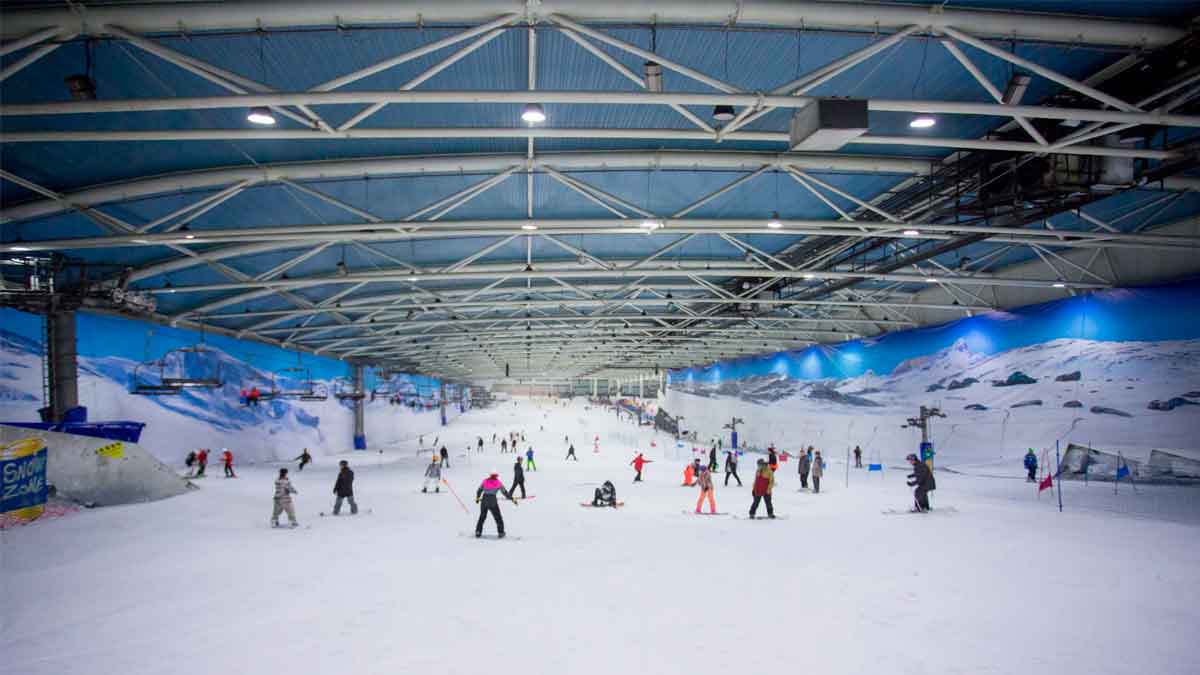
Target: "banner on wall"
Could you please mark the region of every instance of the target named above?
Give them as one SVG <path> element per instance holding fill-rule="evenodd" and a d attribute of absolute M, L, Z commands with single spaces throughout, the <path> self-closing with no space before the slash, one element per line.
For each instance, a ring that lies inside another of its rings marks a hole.
<path fill-rule="evenodd" d="M 48 453 L 44 442 L 38 437 L 13 441 L 0 446 L 0 520 L 14 519 L 20 521 L 37 519 L 42 513 L 48 498 L 48 486 L 46 475 Z"/>

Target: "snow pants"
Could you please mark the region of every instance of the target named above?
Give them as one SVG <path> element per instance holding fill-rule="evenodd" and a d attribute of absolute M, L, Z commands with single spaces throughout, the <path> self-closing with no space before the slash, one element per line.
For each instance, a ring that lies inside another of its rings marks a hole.
<path fill-rule="evenodd" d="M 733 469 L 726 471 L 725 476 L 725 486 L 728 486 L 728 482 L 731 476 L 736 480 L 739 487 L 743 485 L 737 473 L 736 468 Z"/>
<path fill-rule="evenodd" d="M 498 534 L 503 535 L 505 531 L 503 519 L 496 499 L 493 498 L 480 501 L 480 513 L 475 530 L 477 535 L 481 534 L 485 522 L 488 514 L 491 514 L 496 524 Z"/>
<path fill-rule="evenodd" d="M 233 470 L 232 465 L 228 463 L 224 465 L 224 473 L 225 477 L 229 478 L 236 477 Z"/>
<path fill-rule="evenodd" d="M 636 470 L 636 474 L 633 482 L 642 482 L 642 473 L 640 469 Z"/>
<path fill-rule="evenodd" d="M 338 516 L 344 499 L 349 501 L 351 515 L 352 514 L 357 514 L 358 508 L 353 496 L 351 495 L 345 497 L 339 496 L 335 499 L 335 504 L 333 508 L 333 514 Z"/>
<path fill-rule="evenodd" d="M 568 459 L 572 459 L 576 461 L 578 461 L 574 451 L 573 450 L 569 452 L 564 460 Z"/>
<path fill-rule="evenodd" d="M 710 513 L 716 513 L 714 490 L 710 489 L 705 490 L 701 490 L 699 497 L 696 504 L 696 513 L 701 513 L 701 506 L 706 497 L 708 501 Z"/>
<path fill-rule="evenodd" d="M 432 484 L 435 488 L 435 493 L 440 491 L 439 487 L 440 479 L 433 477 L 425 477 L 422 489 L 423 493 Z"/>
<path fill-rule="evenodd" d="M 1029 467 L 1027 473 L 1028 473 L 1027 482 L 1036 482 L 1036 478 L 1035 476 L 1036 470 L 1036 466 L 1034 467 Z"/>
<path fill-rule="evenodd" d="M 754 518 L 761 499 L 764 502 L 767 510 L 768 517 L 774 517 L 773 506 L 770 493 L 762 496 L 757 495 L 753 496 L 752 504 L 750 508 L 749 515 Z"/>
<path fill-rule="evenodd" d="M 594 497 L 592 505 L 595 507 L 607 506 L 616 507 L 616 500 L 604 497 L 601 488 L 595 488 Z"/>
<path fill-rule="evenodd" d="M 813 491 L 815 493 L 819 493 L 820 489 L 820 481 L 821 477 L 816 475 L 812 475 Z"/>
<path fill-rule="evenodd" d="M 915 508 L 920 511 L 926 511 L 930 510 L 930 506 L 928 498 L 928 490 L 918 487 L 914 492 Z"/>
<path fill-rule="evenodd" d="M 199 463 L 197 472 L 196 477 L 200 477 L 205 475 L 206 463 Z"/>
<path fill-rule="evenodd" d="M 285 499 L 274 499 L 274 506 L 271 520 L 271 524 L 277 526 L 279 523 L 279 516 L 286 511 L 288 517 L 291 524 L 297 524 L 293 502 L 290 498 Z"/>
<path fill-rule="evenodd" d="M 521 497 L 522 499 L 526 498 L 526 493 L 524 480 L 523 478 L 517 481 L 514 481 L 510 489 L 510 493 L 515 497 L 515 490 L 519 487 L 521 491 Z"/>
<path fill-rule="evenodd" d="M 808 487 L 808 472 L 800 472 L 799 475 L 802 489 Z"/>

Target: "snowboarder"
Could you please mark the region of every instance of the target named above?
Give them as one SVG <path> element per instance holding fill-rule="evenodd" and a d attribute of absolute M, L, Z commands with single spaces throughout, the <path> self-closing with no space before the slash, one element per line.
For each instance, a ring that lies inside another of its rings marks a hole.
<path fill-rule="evenodd" d="M 447 449 L 444 445 L 439 449 L 439 454 L 443 467 L 449 468 L 449 454 Z"/>
<path fill-rule="evenodd" d="M 778 457 L 775 449 L 773 445 L 768 447 L 768 454 L 767 463 L 772 471 L 776 471 L 778 468 Z"/>
<path fill-rule="evenodd" d="M 333 492 L 336 496 L 335 504 L 333 508 L 333 515 L 339 515 L 341 506 L 344 499 L 348 500 L 352 515 L 357 514 L 358 508 L 353 495 L 353 490 L 354 472 L 349 468 L 347 459 L 339 462 L 339 471 L 334 485 Z"/>
<path fill-rule="evenodd" d="M 194 451 L 190 451 L 186 457 L 185 461 L 185 465 L 187 468 L 187 474 L 189 477 L 193 475 L 194 467 L 197 457 L 197 453 Z"/>
<path fill-rule="evenodd" d="M 1027 471 L 1027 482 L 1036 482 L 1036 473 L 1038 465 L 1038 461 L 1034 451 L 1031 447 L 1027 452 L 1024 458 L 1024 466 Z"/>
<path fill-rule="evenodd" d="M 728 486 L 728 482 L 731 476 L 736 480 L 739 487 L 743 485 L 737 473 L 737 459 L 736 452 L 732 450 L 726 452 L 725 469 L 725 486 Z"/>
<path fill-rule="evenodd" d="M 306 465 L 312 462 L 312 457 L 307 448 L 304 448 L 301 454 L 296 457 L 293 461 L 299 460 L 299 465 L 298 470 L 302 471 L 305 466 Z"/>
<path fill-rule="evenodd" d="M 707 466 L 701 466 L 699 477 L 697 481 L 700 491 L 695 510 L 697 514 L 701 513 L 701 506 L 707 496 L 711 515 L 716 513 L 714 492 L 715 492 L 710 471 Z"/>
<path fill-rule="evenodd" d="M 198 470 L 195 477 L 203 477 L 205 474 L 208 456 L 208 449 L 202 447 L 197 455 L 197 462 Z"/>
<path fill-rule="evenodd" d="M 714 471 L 718 469 L 717 455 L 717 451 L 715 446 L 710 448 L 709 457 L 709 461 L 708 466 L 710 471 Z"/>
<path fill-rule="evenodd" d="M 426 494 L 429 484 L 432 482 L 435 488 L 435 493 L 440 492 L 441 468 L 439 457 L 435 456 L 431 458 L 431 462 L 427 467 L 424 476 L 425 476 L 423 486 L 421 492 Z"/>
<path fill-rule="evenodd" d="M 862 468 L 862 451 L 860 447 L 856 445 L 853 451 L 855 465 L 855 468 Z"/>
<path fill-rule="evenodd" d="M 518 456 L 514 464 L 514 475 L 510 490 L 515 499 L 515 493 L 518 487 L 520 487 L 522 494 L 522 499 L 526 498 L 524 470 L 523 470 L 521 458 Z"/>
<path fill-rule="evenodd" d="M 914 487 L 914 505 L 913 512 L 926 512 L 930 510 L 928 492 L 937 488 L 932 472 L 926 464 L 918 459 L 915 454 L 910 454 L 906 457 L 913 469 L 913 473 L 908 476 L 908 485 Z"/>
<path fill-rule="evenodd" d="M 775 518 L 772 501 L 772 492 L 775 480 L 774 476 L 775 472 L 769 466 L 765 460 L 759 459 L 757 463 L 757 469 L 752 490 L 753 499 L 749 514 L 750 519 L 754 519 L 760 500 L 764 501 L 769 519 Z"/>
<path fill-rule="evenodd" d="M 808 477 L 811 466 L 811 455 L 807 452 L 801 452 L 798 463 L 798 470 L 802 489 L 807 489 L 808 485 Z"/>
<path fill-rule="evenodd" d="M 612 482 L 606 480 L 601 487 L 595 489 L 592 506 L 597 507 L 605 506 L 616 507 L 617 503 L 615 486 Z"/>
<path fill-rule="evenodd" d="M 505 488 L 498 477 L 498 473 L 493 472 L 481 484 L 477 490 L 475 503 L 480 504 L 480 513 L 474 534 L 477 538 L 482 536 L 482 529 L 489 512 L 495 521 L 499 538 L 503 538 L 505 534 L 503 519 L 498 504 L 497 492 L 501 494 L 516 506 L 517 502 Z"/>
<path fill-rule="evenodd" d="M 820 489 L 820 479 L 823 474 L 824 466 L 824 462 L 822 457 L 820 451 L 816 451 L 815 455 L 812 461 L 811 471 L 814 493 L 819 493 Z"/>
<path fill-rule="evenodd" d="M 536 471 L 536 464 L 534 460 L 534 452 L 531 446 L 526 451 L 527 465 L 527 470 Z"/>
<path fill-rule="evenodd" d="M 571 459 L 577 461 L 578 461 L 573 444 L 569 445 L 567 456 L 564 461 L 567 459 Z"/>
<path fill-rule="evenodd" d="M 278 478 L 274 483 L 273 511 L 271 521 L 272 527 L 279 527 L 279 516 L 286 511 L 291 527 L 298 527 L 291 495 L 298 493 L 291 485 L 288 476 L 288 468 L 279 468 Z"/>
<path fill-rule="evenodd" d="M 223 448 L 222 457 L 224 468 L 224 474 L 226 478 L 235 478 L 236 476 L 233 470 L 233 456 L 231 452 L 228 448 Z"/>
<path fill-rule="evenodd" d="M 631 465 L 635 468 L 636 474 L 633 482 L 642 482 L 642 471 L 645 464 L 652 463 L 652 460 L 648 460 L 644 458 L 643 454 L 639 452 L 635 458 L 631 461 Z"/>

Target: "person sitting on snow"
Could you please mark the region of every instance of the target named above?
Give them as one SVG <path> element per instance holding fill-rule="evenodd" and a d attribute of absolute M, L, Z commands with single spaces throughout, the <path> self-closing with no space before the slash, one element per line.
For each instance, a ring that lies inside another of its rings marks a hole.
<path fill-rule="evenodd" d="M 606 480 L 603 485 L 595 490 L 592 506 L 597 507 L 605 506 L 616 507 L 617 505 L 615 486 L 612 482 Z"/>

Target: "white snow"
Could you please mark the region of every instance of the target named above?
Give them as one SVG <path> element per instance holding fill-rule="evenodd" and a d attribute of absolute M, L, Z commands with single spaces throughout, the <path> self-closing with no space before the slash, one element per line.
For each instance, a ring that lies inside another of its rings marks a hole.
<path fill-rule="evenodd" d="M 957 513 L 888 516 L 880 509 L 909 505 L 903 470 L 890 468 L 883 476 L 853 469 L 847 489 L 845 467 L 832 457 L 820 495 L 799 492 L 794 462 L 781 465 L 774 501 L 783 521 L 757 522 L 683 515 L 695 505 L 696 491 L 680 486 L 683 462 L 667 459 L 665 437 L 650 451 L 651 433 L 577 401 L 566 408 L 519 399 L 496 409 L 472 411 L 435 433 L 454 453 L 446 475 L 469 513 L 449 494 L 419 495 L 420 476 L 427 460 L 409 440 L 383 451 L 323 457 L 302 473 L 292 470 L 299 518 L 312 529 L 268 530 L 275 465 L 242 466 L 237 480 L 222 480 L 218 464 L 191 494 L 161 502 L 93 510 L 0 533 L 0 672 L 4 675 L 276 673 L 689 673 L 1159 673 L 1195 673 L 1194 637 L 1200 624 L 1200 491 L 1177 486 L 1122 486 L 1067 484 L 1065 512 L 1022 480 L 938 473 L 933 506 L 955 506 Z M 474 488 L 492 467 L 509 482 L 514 454 L 500 455 L 490 436 L 523 429 L 536 452 L 538 471 L 527 474 L 531 501 L 502 507 L 509 532 L 521 541 L 478 541 L 458 536 L 475 525 Z M 360 507 L 374 513 L 330 519 L 333 480 L 339 458 L 352 462 Z M 755 455 L 744 456 L 740 468 L 746 487 L 716 488 L 719 509 L 745 514 Z M 579 508 L 603 479 L 613 479 L 626 506 L 620 510 Z M 645 483 L 633 486 L 629 440 L 650 452 Z M 462 449 L 482 434 L 486 453 L 464 457 Z M 566 434 L 575 444 L 580 462 L 564 462 Z"/>

